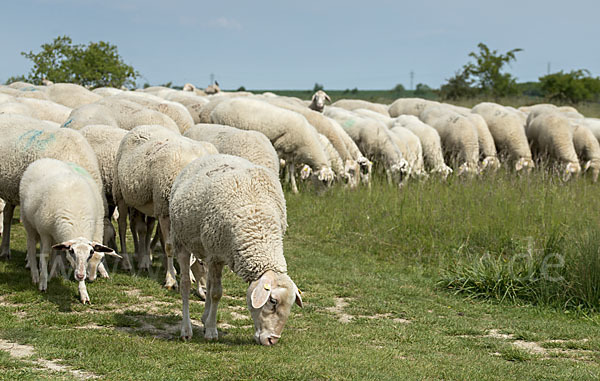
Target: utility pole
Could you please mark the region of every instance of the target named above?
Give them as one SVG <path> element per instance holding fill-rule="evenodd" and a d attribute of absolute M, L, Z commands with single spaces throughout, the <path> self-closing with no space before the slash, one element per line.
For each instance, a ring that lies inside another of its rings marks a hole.
<path fill-rule="evenodd" d="M 411 70 L 410 73 L 410 90 L 414 90 L 413 84 L 414 82 L 414 74 L 415 74 L 413 70 Z"/>
<path fill-rule="evenodd" d="M 215 77 L 213 73 L 211 73 L 210 76 L 210 81 L 209 86 L 213 85 L 214 83 L 214 79 Z"/>

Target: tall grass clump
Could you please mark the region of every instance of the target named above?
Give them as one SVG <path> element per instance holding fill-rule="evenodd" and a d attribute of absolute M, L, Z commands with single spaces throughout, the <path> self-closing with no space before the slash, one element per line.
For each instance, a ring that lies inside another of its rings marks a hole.
<path fill-rule="evenodd" d="M 376 176 L 370 189 L 362 187 L 354 191 L 336 187 L 316 196 L 308 189 L 287 198 L 290 219 L 289 242 L 299 242 L 316 250 L 328 245 L 339 250 L 323 250 L 321 255 L 351 256 L 367 263 L 380 264 L 383 270 L 386 264 L 409 271 L 419 271 L 437 281 L 441 287 L 472 296 L 519 302 L 559 305 L 566 308 L 600 309 L 598 248 L 600 235 L 600 202 L 597 185 L 584 178 L 577 178 L 565 183 L 550 171 L 543 169 L 536 170 L 529 174 L 517 174 L 504 168 L 496 172 L 469 179 L 452 176 L 446 180 L 432 178 L 426 181 L 410 181 L 401 189 Z"/>

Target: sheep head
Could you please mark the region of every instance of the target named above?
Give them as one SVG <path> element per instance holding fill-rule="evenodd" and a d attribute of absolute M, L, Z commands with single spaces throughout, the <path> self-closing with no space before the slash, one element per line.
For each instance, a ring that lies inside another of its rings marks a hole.
<path fill-rule="evenodd" d="M 89 279 L 93 281 L 96 277 L 96 269 L 105 254 L 114 256 L 119 258 L 123 258 L 115 253 L 112 249 L 97 242 L 94 242 L 82 237 L 77 238 L 53 245 L 53 249 L 67 252 L 66 258 L 70 264 L 74 269 L 74 276 L 77 281 L 84 281 L 89 272 Z"/>
<path fill-rule="evenodd" d="M 269 346 L 274 345 L 279 340 L 286 322 L 290 314 L 291 308 L 294 303 L 302 307 L 302 299 L 299 290 L 289 276 L 284 273 L 279 273 L 269 270 L 262 275 L 259 279 L 251 283 L 247 291 L 247 304 L 251 314 L 254 324 L 255 332 L 254 337 L 258 344 Z"/>
<path fill-rule="evenodd" d="M 500 168 L 500 163 L 498 159 L 496 157 L 492 156 L 489 156 L 485 157 L 481 164 L 480 168 L 480 172 L 481 171 L 489 169 L 495 171 L 499 168 Z"/>
<path fill-rule="evenodd" d="M 520 171 L 524 169 L 528 171 L 529 171 L 535 167 L 533 160 L 529 158 L 527 158 L 521 157 L 515 164 L 515 169 L 516 171 Z"/>
<path fill-rule="evenodd" d="M 331 100 L 329 96 L 322 90 L 319 90 L 312 96 L 311 103 L 309 106 L 309 108 L 318 112 L 323 112 L 323 110 L 325 106 L 325 101 L 331 102 Z"/>
<path fill-rule="evenodd" d="M 573 163 L 571 162 L 566 165 L 564 170 L 563 173 L 563 178 L 562 176 L 563 181 L 567 181 L 574 175 L 578 175 L 581 171 L 581 167 L 579 163 Z"/>

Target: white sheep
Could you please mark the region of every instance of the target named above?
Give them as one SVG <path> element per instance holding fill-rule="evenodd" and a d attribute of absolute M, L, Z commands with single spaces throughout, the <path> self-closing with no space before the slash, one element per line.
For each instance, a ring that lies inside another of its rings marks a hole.
<path fill-rule="evenodd" d="M 318 90 L 313 95 L 310 104 L 307 106 L 311 109 L 317 112 L 322 113 L 325 106 L 325 101 L 327 101 L 331 103 L 331 99 L 328 94 L 324 91 L 322 90 Z"/>
<path fill-rule="evenodd" d="M 375 162 L 379 162 L 385 170 L 389 182 L 394 182 L 400 185 L 403 176 L 408 174 L 409 166 L 402 153 L 393 141 L 389 131 L 382 123 L 358 116 L 357 114 L 347 110 L 335 107 L 327 107 L 324 112 L 325 115 L 337 121 L 356 143 L 361 151 L 371 160 Z"/>
<path fill-rule="evenodd" d="M 527 137 L 530 143 L 532 152 L 539 157 L 546 156 L 552 160 L 556 160 L 562 167 L 564 165 L 563 180 L 567 180 L 573 175 L 581 173 L 581 167 L 575 149 L 573 141 L 573 131 L 569 119 L 559 112 L 550 112 L 542 113 L 532 119 L 528 120 L 527 130 Z"/>
<path fill-rule="evenodd" d="M 319 112 L 310 109 L 298 104 L 293 98 L 285 97 L 275 97 L 273 98 L 268 98 L 264 101 L 285 109 L 296 112 L 304 116 L 311 126 L 315 128 L 317 132 L 325 136 L 337 151 L 344 164 L 344 171 L 338 174 L 344 179 L 348 181 L 348 186 L 352 188 L 356 187 L 360 180 L 361 166 L 368 166 L 368 161 L 362 154 L 354 142 L 338 123 Z M 368 168 L 364 168 L 363 172 L 368 171 Z"/>
<path fill-rule="evenodd" d="M 39 291 L 46 291 L 48 278 L 47 263 L 53 249 L 67 251 L 66 258 L 74 269 L 74 277 L 79 283 L 80 301 L 85 304 L 90 302 L 85 284 L 86 274 L 92 282 L 96 277 L 96 270 L 100 271 L 101 276 L 108 277 L 106 271 L 99 266 L 105 254 L 120 257 L 111 249 L 101 244 L 103 237 L 103 227 L 104 209 L 102 197 L 94 180 L 86 170 L 76 164 L 45 157 L 30 164 L 21 179 L 19 192 L 21 201 L 21 216 L 27 235 L 27 257 L 31 272 L 33 283 L 39 284 Z M 40 244 L 39 274 L 36 257 L 36 245 L 39 240 Z"/>
<path fill-rule="evenodd" d="M 24 172 L 28 165 L 39 158 L 53 158 L 73 162 L 86 169 L 96 182 L 99 192 L 102 192 L 102 182 L 97 159 L 90 145 L 80 133 L 74 130 L 55 127 L 48 122 L 43 121 L 25 116 L 12 114 L 0 114 L 0 130 L 2 134 L 0 141 L 0 159 L 3 164 L 0 174 L 0 196 L 6 203 L 4 210 L 4 228 L 1 246 L 0 256 L 10 257 L 10 229 L 15 206 L 20 203 L 19 194 L 19 183 Z M 104 223 L 109 224 L 107 218 Z"/>
<path fill-rule="evenodd" d="M 200 111 L 202 110 L 203 106 L 210 102 L 209 98 L 195 95 L 191 93 L 183 91 L 174 91 L 163 95 L 162 97 L 167 100 L 174 102 L 177 102 L 185 106 L 188 111 L 192 117 L 195 124 L 201 123 L 200 118 Z"/>
<path fill-rule="evenodd" d="M 401 115 L 394 119 L 394 123 L 391 128 L 398 126 L 403 127 L 413 132 L 420 140 L 423 152 L 424 163 L 427 169 L 432 173 L 438 173 L 444 178 L 452 173 L 452 169 L 445 164 L 443 154 L 439 133 L 432 127 L 424 123 L 414 115 Z"/>
<path fill-rule="evenodd" d="M 168 202 L 172 184 L 179 171 L 194 159 L 209 153 L 205 148 L 205 142 L 199 142 L 182 136 L 157 125 L 153 126 L 138 126 L 126 134 L 120 144 L 115 161 L 113 183 L 113 195 L 118 208 L 122 211 L 128 206 L 136 209 L 147 216 L 154 217 L 158 219 L 167 257 L 167 270 L 165 287 L 170 288 L 176 287 L 175 270 L 173 263 L 173 255 L 168 238 L 170 228 Z M 118 220 L 122 254 L 125 261 L 129 262 L 125 241 L 126 217 L 121 213 Z M 145 245 L 140 249 L 141 261 L 137 266 L 142 269 L 150 269 L 151 265 L 148 251 L 149 247 Z M 140 246 L 143 240 L 147 237 L 140 237 Z M 212 154 L 218 152 L 213 148 Z"/>
<path fill-rule="evenodd" d="M 327 164 L 327 157 L 320 144 L 317 132 L 302 115 L 275 106 L 259 100 L 246 98 L 233 98 L 219 103 L 210 114 L 211 122 L 219 124 L 227 125 L 246 130 L 255 130 L 263 133 L 268 137 L 281 158 L 285 160 L 291 166 L 293 174 L 294 163 L 305 163 L 311 168 L 316 180 L 329 184 L 334 180 L 334 174 Z M 293 191 L 297 192 L 294 179 L 292 183 Z"/>
<path fill-rule="evenodd" d="M 318 133 L 319 140 L 327 156 L 329 165 L 338 177 L 347 179 L 348 181 L 346 169 L 344 166 L 344 163 L 340 155 L 333 145 L 325 135 Z"/>
<path fill-rule="evenodd" d="M 140 125 L 161 125 L 168 129 L 179 133 L 179 128 L 175 122 L 168 116 L 160 112 L 145 107 L 139 104 L 125 99 L 121 99 L 113 97 L 108 97 L 91 104 L 85 105 L 74 109 L 62 126 L 74 129 L 80 129 L 88 125 L 95 124 L 99 124 L 108 125 L 128 130 Z"/>
<path fill-rule="evenodd" d="M 342 108 L 351 111 L 358 109 L 365 109 L 376 112 L 389 118 L 388 106 L 383 104 L 375 103 L 363 100 L 357 99 L 342 99 L 332 103 L 332 106 Z"/>
<path fill-rule="evenodd" d="M 46 88 L 42 86 L 40 87 L 31 85 L 20 89 L 13 88 L 8 86 L 0 85 L 0 93 L 18 98 L 22 97 L 49 100 L 48 94 L 47 96 L 46 92 Z"/>
<path fill-rule="evenodd" d="M 498 154 L 501 156 L 506 156 L 513 164 L 516 171 L 533 169 L 534 165 L 523 122 L 523 116 L 514 111 L 497 104 L 488 102 L 484 102 L 473 107 L 472 112 L 481 115 L 485 121 L 494 140 Z"/>
<path fill-rule="evenodd" d="M 100 95 L 96 94 L 82 86 L 76 84 L 66 83 L 59 83 L 48 86 L 44 86 L 48 99 L 54 102 L 61 104 L 70 108 L 75 108 L 98 101 L 103 98 Z"/>
<path fill-rule="evenodd" d="M 8 102 L 0 103 L 0 113 L 16 113 L 33 117 L 34 118 L 62 124 L 71 113 L 72 109 L 51 101 L 40 99 L 20 97 L 14 98 L 12 102 Z"/>
<path fill-rule="evenodd" d="M 417 98 L 399 98 L 391 104 L 388 108 L 388 112 L 391 117 L 397 117 L 401 115 L 408 115 L 419 116 L 427 106 L 434 104 L 438 104 L 438 102 L 430 101 L 425 99 Z"/>
<path fill-rule="evenodd" d="M 422 121 L 436 129 L 440 136 L 447 163 L 453 163 L 458 169 L 457 174 L 476 174 L 479 170 L 478 164 L 479 152 L 479 145 L 476 127 L 465 117 L 443 105 L 436 105 L 435 104 L 426 107 L 419 117 Z"/>
<path fill-rule="evenodd" d="M 99 95 L 103 97 L 107 97 L 120 94 L 123 93 L 123 90 L 118 89 L 110 87 L 101 87 L 93 90 L 91 91 L 95 94 Z"/>
<path fill-rule="evenodd" d="M 269 139 L 262 132 L 243 130 L 228 126 L 213 124 L 197 124 L 186 131 L 183 136 L 196 140 L 209 142 L 217 149 L 219 153 L 232 155 L 242 157 L 258 165 L 261 165 L 274 171 L 274 173 L 279 173 L 279 159 L 275 150 Z"/>
<path fill-rule="evenodd" d="M 411 177 L 422 178 L 426 178 L 428 177 L 424 167 L 423 151 L 421 143 L 417 135 L 405 128 L 398 126 L 390 129 L 391 135 L 393 137 L 396 144 L 402 152 L 409 165 Z"/>
<path fill-rule="evenodd" d="M 592 181 L 596 182 L 600 173 L 600 144 L 590 129 L 589 129 L 580 121 L 575 121 L 571 120 L 571 126 L 573 130 L 573 142 L 576 153 L 579 158 L 583 163 L 583 171 L 591 174 Z"/>
<path fill-rule="evenodd" d="M 157 96 L 151 94 L 140 92 L 124 92 L 114 96 L 116 98 L 129 100 L 156 111 L 163 113 L 173 120 L 177 125 L 182 134 L 189 128 L 194 125 L 194 121 L 190 113 L 186 107 L 179 103 L 166 100 Z"/>
<path fill-rule="evenodd" d="M 294 303 L 302 307 L 302 299 L 298 289 L 287 273 L 287 267 L 283 252 L 283 236 L 287 227 L 285 199 L 277 175 L 263 167 L 253 164 L 242 158 L 226 155 L 212 155 L 195 160 L 182 170 L 173 184 L 169 210 L 171 217 L 171 237 L 182 273 L 181 290 L 183 309 L 181 337 L 188 341 L 192 336 L 189 306 L 189 262 L 191 253 L 206 263 L 208 269 L 207 280 L 207 296 L 202 320 L 204 324 L 204 337 L 209 340 L 218 340 L 217 323 L 217 309 L 222 293 L 221 279 L 223 266 L 227 265 L 235 273 L 248 283 L 247 304 L 254 322 L 256 341 L 263 345 L 273 345 L 278 341 Z"/>

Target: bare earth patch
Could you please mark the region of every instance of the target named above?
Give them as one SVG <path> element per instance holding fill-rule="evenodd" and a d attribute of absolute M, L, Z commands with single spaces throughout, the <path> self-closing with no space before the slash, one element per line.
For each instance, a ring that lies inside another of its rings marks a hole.
<path fill-rule="evenodd" d="M 8 352 L 12 357 L 29 362 L 44 369 L 59 372 L 68 373 L 79 379 L 88 379 L 99 378 L 99 376 L 88 372 L 77 370 L 61 364 L 53 360 L 40 359 L 34 360 L 25 360 L 26 358 L 31 357 L 34 353 L 34 347 L 11 342 L 6 340 L 0 339 L 0 349 Z"/>
<path fill-rule="evenodd" d="M 350 323 L 353 319 L 358 318 L 363 318 L 372 320 L 389 319 L 394 315 L 391 313 L 380 314 L 370 315 L 362 315 L 354 316 L 344 313 L 344 308 L 348 306 L 349 304 L 346 298 L 335 298 L 334 301 L 335 305 L 331 307 L 324 308 L 329 312 L 335 315 L 342 324 Z M 400 318 L 395 318 L 391 321 L 398 323 L 404 324 L 408 324 L 411 322 L 409 320 Z"/>

